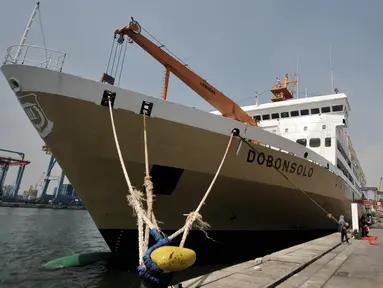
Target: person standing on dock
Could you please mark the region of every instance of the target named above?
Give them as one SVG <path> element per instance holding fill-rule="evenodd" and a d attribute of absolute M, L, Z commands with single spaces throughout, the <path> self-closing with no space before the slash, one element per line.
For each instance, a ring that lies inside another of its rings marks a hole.
<path fill-rule="evenodd" d="M 341 233 L 341 243 L 348 242 L 346 243 L 350 244 L 348 240 L 347 233 L 347 228 L 348 224 L 345 222 L 344 217 L 343 215 L 340 215 L 339 221 L 338 221 L 340 233 Z"/>
<path fill-rule="evenodd" d="M 367 218 L 367 215 L 365 214 L 363 214 L 361 218 L 362 236 L 363 237 L 368 237 L 369 235 L 369 222 Z"/>

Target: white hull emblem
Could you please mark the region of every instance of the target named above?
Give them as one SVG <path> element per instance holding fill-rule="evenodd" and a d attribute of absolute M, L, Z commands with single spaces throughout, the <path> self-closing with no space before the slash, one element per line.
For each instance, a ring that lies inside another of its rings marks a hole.
<path fill-rule="evenodd" d="M 38 132 L 41 138 L 44 138 L 51 133 L 53 126 L 53 122 L 48 119 L 42 109 L 37 99 L 37 95 L 33 94 L 29 94 L 18 97 L 19 101 L 20 101 L 21 105 L 29 119 L 35 128 Z"/>

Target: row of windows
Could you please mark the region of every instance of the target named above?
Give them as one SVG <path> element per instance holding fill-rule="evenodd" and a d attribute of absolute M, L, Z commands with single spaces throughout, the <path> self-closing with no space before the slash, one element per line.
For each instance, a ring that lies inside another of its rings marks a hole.
<path fill-rule="evenodd" d="M 289 128 L 285 128 L 285 132 L 286 134 L 289 130 Z M 307 126 L 304 126 L 303 129 L 305 131 L 307 131 Z M 322 125 L 322 129 L 326 129 L 326 125 Z M 276 130 L 273 130 L 273 132 L 274 134 Z"/>
<path fill-rule="evenodd" d="M 341 170 L 345 176 L 346 177 L 349 179 L 352 184 L 354 184 L 355 183 L 353 178 L 344 166 L 342 162 L 337 158 L 337 168 Z"/>
<path fill-rule="evenodd" d="M 309 146 L 313 148 L 316 148 L 321 146 L 321 139 L 319 138 L 313 138 L 309 139 Z M 303 138 L 295 140 L 297 143 L 302 145 L 306 147 L 307 145 L 307 139 Z M 325 141 L 325 147 L 331 147 L 331 139 L 330 137 L 326 137 L 324 143 Z"/>
<path fill-rule="evenodd" d="M 316 108 L 297 110 L 289 112 L 274 113 L 270 114 L 256 115 L 252 117 L 258 121 L 263 120 L 277 119 L 281 118 L 296 117 L 300 116 L 313 115 L 322 113 L 339 112 L 343 111 L 343 105 L 335 105 L 331 107 L 327 106 L 327 107 Z"/>
<path fill-rule="evenodd" d="M 343 148 L 340 143 L 337 143 L 337 148 L 338 150 L 346 161 L 349 167 L 351 168 L 351 162 L 349 158 L 345 152 Z"/>
<path fill-rule="evenodd" d="M 353 178 L 344 166 L 342 162 L 338 159 L 337 160 L 337 166 L 350 181 L 350 182 L 354 184 L 355 183 Z M 321 139 L 319 138 L 313 138 L 309 139 L 309 146 L 313 148 L 316 148 L 321 146 Z M 307 145 L 307 139 L 303 138 L 295 140 L 297 143 L 302 145 L 306 147 Z M 326 137 L 324 143 L 326 148 L 327 147 L 331 147 L 331 139 L 330 137 Z"/>
<path fill-rule="evenodd" d="M 337 166 L 350 181 L 353 184 L 355 184 L 354 178 L 351 175 L 347 170 L 343 163 L 337 157 Z M 337 149 L 343 157 L 345 160 L 345 161 L 354 173 L 355 173 L 353 168 L 352 167 L 351 162 L 349 158 L 343 148 L 341 144 L 337 141 Z"/>

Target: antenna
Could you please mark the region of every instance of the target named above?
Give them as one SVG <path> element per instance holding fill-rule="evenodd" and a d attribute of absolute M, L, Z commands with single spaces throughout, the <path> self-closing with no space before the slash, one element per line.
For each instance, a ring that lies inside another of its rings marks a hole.
<path fill-rule="evenodd" d="M 33 21 L 36 14 L 39 9 L 40 2 L 37 2 L 29 20 L 23 34 L 18 48 L 16 53 L 14 62 L 17 63 L 18 60 L 22 52 L 23 47 L 26 41 L 28 34 L 29 31 Z"/>
<path fill-rule="evenodd" d="M 333 74 L 332 59 L 332 48 L 330 44 L 330 68 L 331 84 L 331 90 L 333 94 L 334 88 L 334 79 Z"/>
<path fill-rule="evenodd" d="M 297 90 L 296 93 L 298 99 L 299 97 L 299 77 L 300 79 L 299 74 L 299 58 L 297 55 L 296 68 L 296 75 L 297 77 L 296 82 L 297 80 L 296 84 L 297 88 L 295 89 Z"/>
<path fill-rule="evenodd" d="M 255 96 L 256 102 L 256 106 L 260 105 L 258 103 L 258 94 L 259 96 L 258 91 L 256 91 Z"/>
<path fill-rule="evenodd" d="M 309 89 L 305 88 L 305 98 L 309 97 L 308 96 L 308 90 Z"/>

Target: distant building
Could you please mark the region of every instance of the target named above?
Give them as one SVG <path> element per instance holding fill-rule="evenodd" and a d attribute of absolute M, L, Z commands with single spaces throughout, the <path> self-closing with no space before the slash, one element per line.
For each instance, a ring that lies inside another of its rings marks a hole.
<path fill-rule="evenodd" d="M 32 187 L 31 185 L 29 189 L 24 191 L 22 195 L 23 200 L 32 200 L 37 198 L 38 190 L 36 189 L 32 189 Z"/>
<path fill-rule="evenodd" d="M 28 190 L 25 190 L 23 193 L 22 198 L 23 196 L 23 200 L 28 200 L 29 196 Z"/>
<path fill-rule="evenodd" d="M 30 199 L 34 199 L 37 198 L 38 190 L 36 189 L 32 189 L 30 195 Z"/>
<path fill-rule="evenodd" d="M 13 194 L 15 190 L 15 189 L 14 185 L 4 185 L 3 188 L 3 196 L 13 196 Z"/>
<path fill-rule="evenodd" d="M 71 184 L 63 184 L 62 187 L 61 192 L 60 190 L 58 196 L 72 196 L 77 197 L 77 196 L 76 192 Z M 56 196 L 58 188 L 59 187 L 55 187 L 54 190 L 53 194 Z"/>
<path fill-rule="evenodd" d="M 67 196 L 73 196 L 73 194 L 74 190 L 72 185 L 70 184 L 63 184 L 62 187 L 60 195 Z"/>
<path fill-rule="evenodd" d="M 382 201 L 382 192 L 378 191 L 378 188 L 376 187 L 362 187 L 361 190 L 365 199 L 370 200 L 376 200 L 376 194 L 378 194 L 378 201 Z"/>
<path fill-rule="evenodd" d="M 55 187 L 54 190 L 54 197 L 58 203 L 69 204 L 81 204 L 82 202 L 80 198 L 78 196 L 76 192 L 71 184 L 63 184 L 61 189 L 62 190 L 58 191 L 58 187 Z"/>

